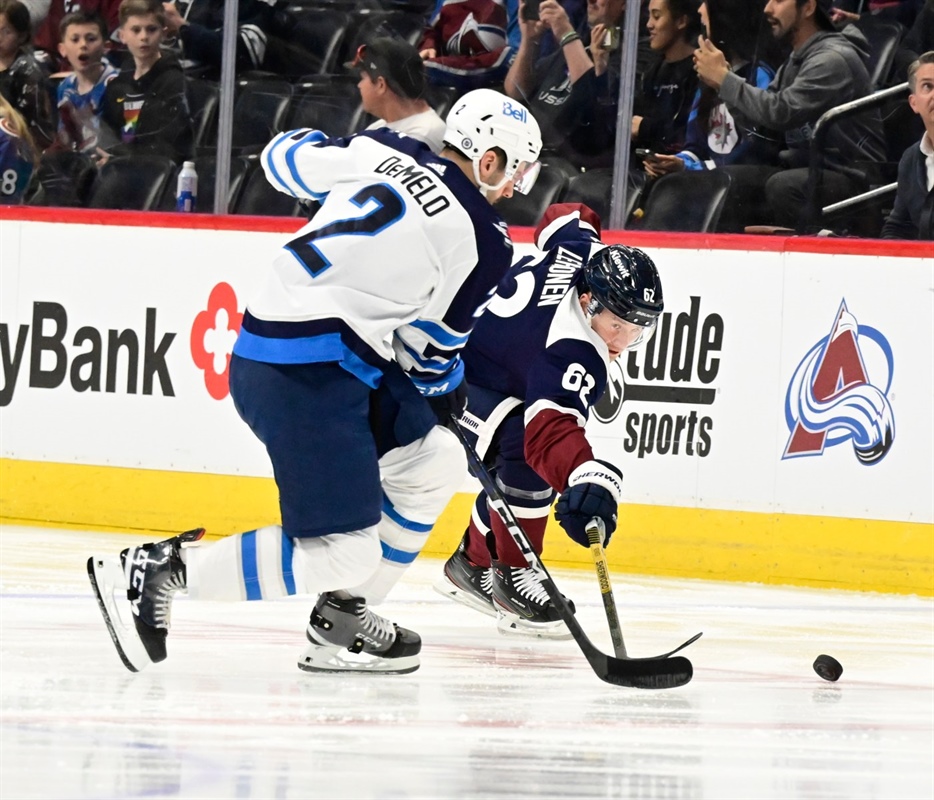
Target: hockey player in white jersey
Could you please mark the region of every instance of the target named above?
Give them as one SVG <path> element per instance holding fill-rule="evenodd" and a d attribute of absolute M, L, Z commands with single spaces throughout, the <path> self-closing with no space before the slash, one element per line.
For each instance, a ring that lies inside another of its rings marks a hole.
<path fill-rule="evenodd" d="M 549 207 L 535 233 L 540 255 L 521 259 L 503 281 L 463 352 L 470 398 L 461 422 L 515 513 L 536 553 L 541 556 L 546 525 L 555 493 L 559 493 L 555 517 L 573 540 L 587 548 L 586 525 L 595 517 L 603 520 L 607 544 L 616 527 L 617 507 L 621 501 L 622 473 L 612 464 L 595 458 L 584 429 L 590 410 L 606 389 L 609 362 L 648 340 L 663 309 L 662 285 L 653 260 L 639 249 L 601 243 L 599 218 L 587 206 L 564 204 Z M 497 513 L 491 513 L 485 494 L 479 494 L 460 547 L 445 564 L 439 591 L 496 618 L 500 632 L 562 638 L 571 635 Z"/>
<path fill-rule="evenodd" d="M 126 666 L 134 671 L 165 658 L 172 595 L 185 588 L 194 599 L 255 600 L 305 593 L 318 595 L 306 632 L 309 644 L 298 666 L 309 671 L 411 672 L 419 667 L 420 637 L 372 612 L 368 604 L 379 600 L 419 551 L 435 521 L 463 480 L 466 462 L 455 436 L 439 424 L 462 410 L 466 397 L 460 351 L 512 260 L 512 240 L 493 203 L 532 186 L 541 142 L 539 127 L 524 106 L 493 90 L 476 90 L 457 101 L 446 120 L 445 149 L 436 156 L 421 142 L 382 128 L 335 140 L 314 129 L 285 132 L 268 144 L 260 158 L 269 181 L 282 192 L 321 203 L 319 211 L 275 256 L 267 284 L 248 304 L 230 363 L 230 389 L 237 411 L 267 448 L 279 492 L 282 522 L 196 547 L 186 547 L 204 534 L 199 528 L 159 543 L 130 548 L 116 560 L 92 557 L 87 566 L 114 643 Z M 115 596 L 124 590 L 130 601 L 132 624 Z"/>

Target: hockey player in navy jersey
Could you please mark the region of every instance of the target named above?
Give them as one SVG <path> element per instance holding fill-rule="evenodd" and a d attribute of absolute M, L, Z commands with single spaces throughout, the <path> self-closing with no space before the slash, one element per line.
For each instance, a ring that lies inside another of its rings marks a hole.
<path fill-rule="evenodd" d="M 585 528 L 593 517 L 603 521 L 607 543 L 616 526 L 617 508 L 621 500 L 622 474 L 614 465 L 595 458 L 584 428 L 590 410 L 606 389 L 609 362 L 649 339 L 663 308 L 662 285 L 650 256 L 633 247 L 602 245 L 597 215 L 584 205 L 551 205 L 535 232 L 539 255 L 521 259 L 502 282 L 492 303 L 479 321 L 463 353 L 470 398 L 461 421 L 523 527 L 535 551 L 540 555 L 552 502 L 557 492 L 556 518 L 574 542 L 589 547 Z M 571 635 L 497 513 L 491 513 L 485 494 L 479 494 L 460 547 L 445 564 L 439 591 L 497 618 L 499 631 L 558 638 Z"/>
<path fill-rule="evenodd" d="M 282 523 L 231 536 L 209 546 L 181 547 L 202 537 L 200 528 L 159 543 L 129 548 L 116 560 L 92 557 L 87 566 L 111 635 L 126 666 L 134 671 L 165 658 L 172 595 L 186 588 L 194 599 L 255 600 L 302 593 L 319 595 L 306 630 L 309 645 L 298 666 L 309 671 L 411 672 L 419 667 L 420 637 L 370 610 L 419 552 L 431 527 L 463 480 L 466 460 L 454 434 L 439 424 L 462 410 L 466 397 L 460 351 L 513 259 L 508 229 L 492 205 L 534 181 L 541 142 L 538 126 L 524 106 L 493 90 L 476 90 L 459 99 L 446 120 L 445 148 L 438 157 L 419 141 L 382 128 L 335 140 L 313 130 L 288 131 L 274 138 L 260 157 L 269 182 L 286 194 L 321 202 L 320 210 L 275 256 L 267 284 L 248 304 L 230 363 L 230 389 L 237 411 L 267 448 L 279 492 Z M 134 623 L 122 625 L 116 594 L 127 592 Z"/>

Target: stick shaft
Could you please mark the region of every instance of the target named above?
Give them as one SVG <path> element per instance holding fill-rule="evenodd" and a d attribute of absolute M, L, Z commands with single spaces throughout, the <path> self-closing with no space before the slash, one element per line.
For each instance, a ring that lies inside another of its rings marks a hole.
<path fill-rule="evenodd" d="M 586 530 L 590 545 L 590 549 L 597 575 L 604 607 L 615 655 L 619 658 L 627 658 L 628 656 L 622 633 L 617 609 L 609 577 L 609 571 L 603 546 L 603 529 L 602 521 L 594 518 L 588 526 Z"/>
<path fill-rule="evenodd" d="M 563 595 L 559 592 L 547 570 L 535 552 L 508 503 L 461 427 L 455 414 L 451 414 L 452 429 L 464 448 L 473 474 L 478 478 L 491 504 L 500 515 L 530 568 L 537 573 L 545 590 L 595 674 L 602 680 L 615 685 L 647 689 L 665 689 L 684 685 L 691 680 L 694 671 L 690 661 L 682 656 L 670 657 L 698 638 L 700 634 L 675 650 L 662 656 L 649 658 L 618 658 L 604 654 L 590 641 Z"/>

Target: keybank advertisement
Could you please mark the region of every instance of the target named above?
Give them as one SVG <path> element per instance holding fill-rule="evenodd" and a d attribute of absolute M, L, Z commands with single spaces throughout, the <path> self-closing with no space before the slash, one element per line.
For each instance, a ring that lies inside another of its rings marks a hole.
<path fill-rule="evenodd" d="M 623 356 L 612 366 L 610 386 L 596 406 L 588 429 L 598 455 L 622 466 L 625 501 L 663 505 L 931 522 L 934 478 L 934 294 L 932 260 L 827 254 L 648 248 L 662 275 L 666 308 L 655 335 L 641 351 Z M 0 294 L 0 447 L 5 458 L 258 476 L 272 474 L 263 449 L 236 414 L 227 391 L 227 366 L 248 297 L 263 283 L 271 253 L 290 238 L 284 234 L 1 221 L 2 287 Z"/>

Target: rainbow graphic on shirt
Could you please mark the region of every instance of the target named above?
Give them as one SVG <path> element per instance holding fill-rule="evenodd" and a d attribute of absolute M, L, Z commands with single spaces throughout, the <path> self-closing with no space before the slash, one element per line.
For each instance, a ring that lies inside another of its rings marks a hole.
<path fill-rule="evenodd" d="M 135 139 L 137 126 L 144 101 L 142 99 L 138 100 L 130 100 L 128 99 L 124 105 L 124 123 L 121 132 L 121 138 L 124 143 L 132 142 Z"/>

